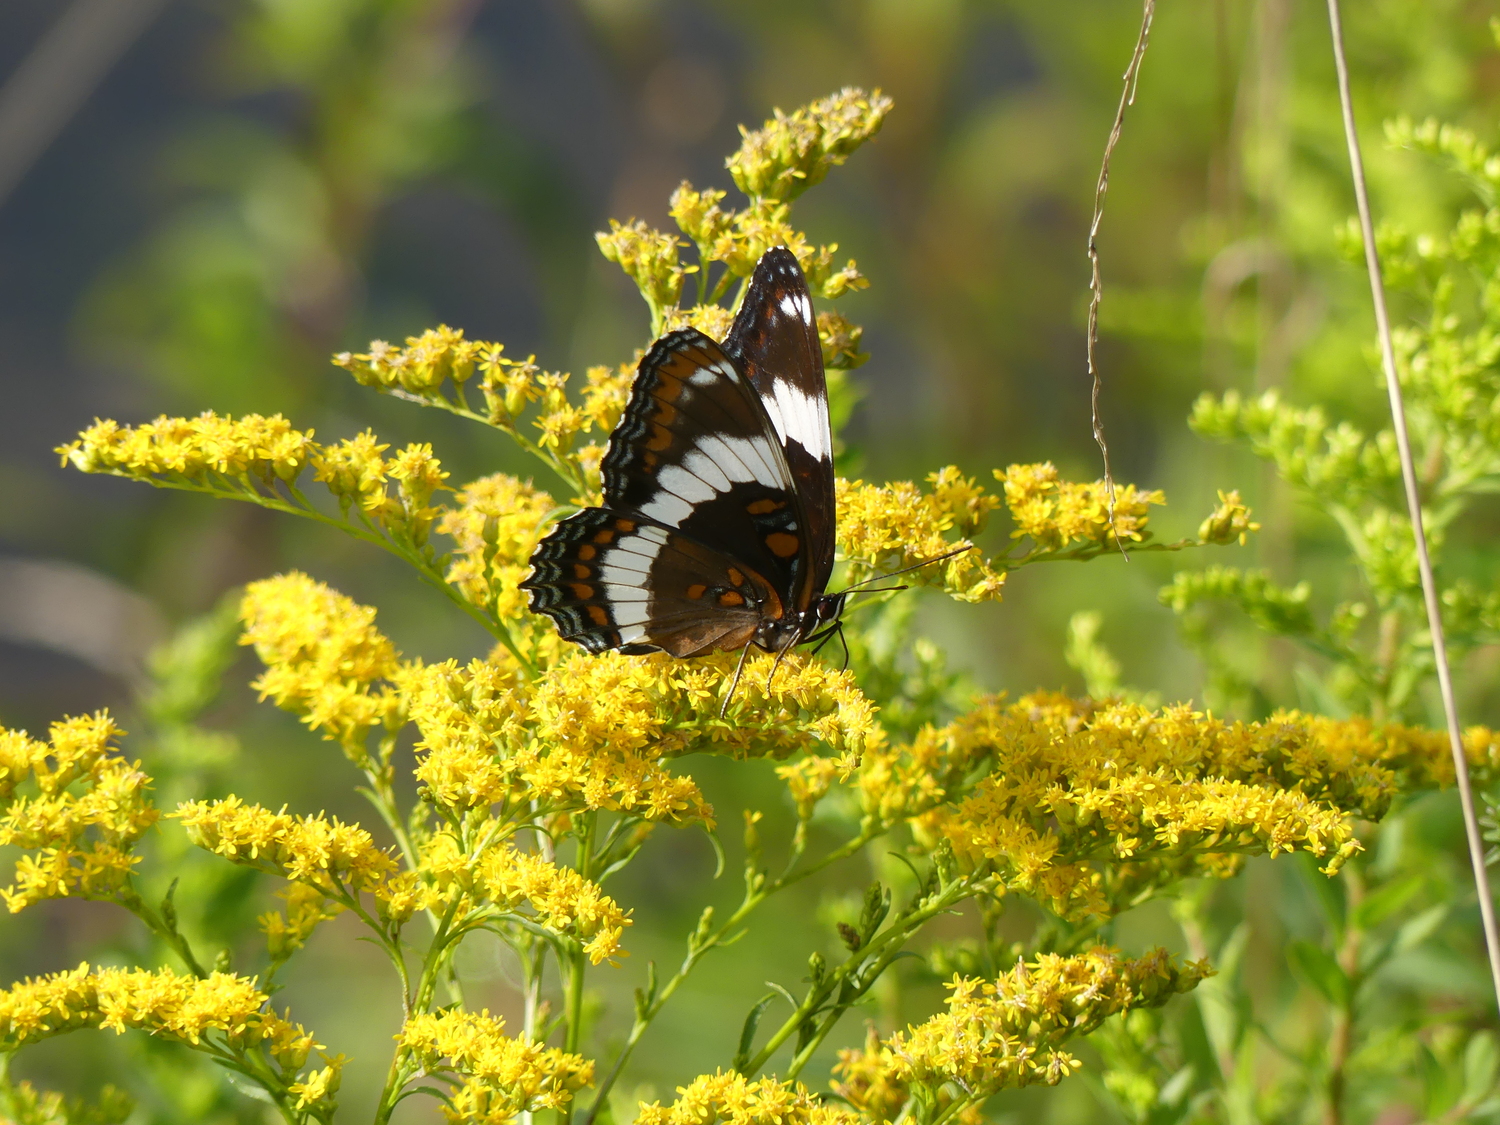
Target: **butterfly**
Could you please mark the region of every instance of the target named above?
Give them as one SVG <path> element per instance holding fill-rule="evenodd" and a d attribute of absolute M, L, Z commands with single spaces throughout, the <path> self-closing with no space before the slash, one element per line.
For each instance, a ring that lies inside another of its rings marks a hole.
<path fill-rule="evenodd" d="M 760 257 L 729 335 L 720 343 L 689 327 L 659 338 L 640 361 L 629 400 L 601 462 L 604 506 L 583 509 L 561 521 L 536 547 L 526 581 L 532 611 L 549 615 L 563 637 L 594 653 L 613 649 L 630 654 L 663 651 L 680 658 L 741 649 L 741 664 L 751 645 L 776 654 L 836 630 L 847 592 L 826 593 L 835 558 L 835 492 L 827 386 L 808 284 L 792 251 L 777 246 Z"/>

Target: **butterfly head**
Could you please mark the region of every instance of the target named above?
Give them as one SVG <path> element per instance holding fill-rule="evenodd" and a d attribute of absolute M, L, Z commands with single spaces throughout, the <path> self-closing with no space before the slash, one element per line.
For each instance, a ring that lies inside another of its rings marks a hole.
<path fill-rule="evenodd" d="M 815 639 L 819 639 L 825 630 L 837 623 L 844 609 L 846 593 L 840 592 L 817 596 L 805 611 L 797 616 L 764 620 L 758 628 L 754 640 L 757 645 L 766 651 L 778 652 Z"/>

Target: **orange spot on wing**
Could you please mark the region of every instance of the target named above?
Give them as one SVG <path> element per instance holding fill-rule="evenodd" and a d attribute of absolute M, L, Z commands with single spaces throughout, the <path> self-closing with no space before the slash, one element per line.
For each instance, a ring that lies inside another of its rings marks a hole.
<path fill-rule="evenodd" d="M 718 597 L 717 602 L 722 606 L 728 607 L 743 606 L 745 603 L 745 599 L 742 595 L 735 591 L 726 591 Z"/>
<path fill-rule="evenodd" d="M 697 600 L 703 597 L 707 590 L 707 586 L 703 584 L 695 584 L 688 587 L 686 592 L 689 599 Z"/>
<path fill-rule="evenodd" d="M 728 574 L 731 584 L 737 587 L 745 584 L 745 577 L 743 573 L 736 568 L 732 566 L 728 568 Z"/>
<path fill-rule="evenodd" d="M 620 532 L 627 533 L 633 532 L 636 528 L 637 524 L 633 521 L 621 518 L 615 520 L 615 526 Z"/>
<path fill-rule="evenodd" d="M 753 515 L 767 514 L 785 506 L 785 502 L 768 498 L 752 501 L 747 507 L 747 511 Z"/>
<path fill-rule="evenodd" d="M 569 585 L 575 597 L 581 600 L 588 600 L 594 598 L 595 592 L 593 587 L 585 583 L 570 583 Z"/>
<path fill-rule="evenodd" d="M 797 536 L 783 532 L 777 532 L 766 536 L 765 541 L 770 550 L 779 558 L 788 558 L 794 556 L 799 551 L 799 540 Z"/>
<path fill-rule="evenodd" d="M 604 529 L 597 533 L 593 537 L 593 542 L 601 544 L 608 544 L 612 542 L 615 536 L 615 532 L 609 529 Z"/>
<path fill-rule="evenodd" d="M 585 579 L 589 577 L 591 573 L 591 568 L 583 563 L 575 563 L 573 569 L 575 576 L 580 579 Z"/>
<path fill-rule="evenodd" d="M 601 626 L 607 626 L 609 623 L 609 618 L 607 613 L 603 607 L 596 605 L 590 605 L 586 607 L 588 615 L 595 624 Z"/>
<path fill-rule="evenodd" d="M 585 544 L 578 549 L 578 557 L 583 560 L 591 560 L 597 555 L 597 548 L 591 545 Z"/>
<path fill-rule="evenodd" d="M 646 450 L 664 451 L 673 445 L 674 437 L 672 432 L 663 426 L 653 425 L 651 438 L 645 444 Z"/>

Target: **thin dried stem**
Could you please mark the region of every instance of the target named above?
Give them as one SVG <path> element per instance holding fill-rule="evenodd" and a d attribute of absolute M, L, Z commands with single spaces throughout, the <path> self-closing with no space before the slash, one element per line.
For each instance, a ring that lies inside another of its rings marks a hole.
<path fill-rule="evenodd" d="M 1466 836 L 1479 902 L 1495 997 L 1500 1001 L 1500 939 L 1487 872 L 1484 844 L 1480 833 L 1456 707 L 1440 611 L 1440 604 L 1424 529 L 1418 480 L 1410 445 L 1402 392 L 1396 367 L 1381 270 L 1360 147 L 1354 119 L 1338 0 L 1327 0 L 1343 120 L 1371 289 L 1382 361 L 1410 519 L 1412 523 L 1435 667 L 1445 714 L 1464 819 Z"/>
<path fill-rule="evenodd" d="M 1109 522 L 1113 530 L 1115 512 L 1116 492 L 1100 409 L 1101 380 L 1096 361 L 1098 330 L 1098 310 L 1102 295 L 1102 283 L 1097 242 L 1109 180 L 1110 161 L 1121 135 L 1126 109 L 1134 103 L 1140 68 L 1147 48 L 1156 0 L 1144 0 L 1142 20 L 1133 55 L 1124 73 L 1122 93 L 1104 151 L 1094 199 L 1094 206 L 1086 251 L 1091 265 L 1090 299 L 1087 328 L 1087 367 L 1091 382 L 1091 422 L 1093 436 L 1101 452 L 1107 493 Z M 1117 533 L 1115 538 L 1122 555 L 1129 556 Z"/>

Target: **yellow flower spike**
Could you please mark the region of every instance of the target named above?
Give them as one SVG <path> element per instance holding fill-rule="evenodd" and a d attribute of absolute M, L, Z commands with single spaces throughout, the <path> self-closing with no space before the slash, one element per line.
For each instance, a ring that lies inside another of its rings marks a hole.
<path fill-rule="evenodd" d="M 366 761 L 365 739 L 370 731 L 385 724 L 398 712 L 398 700 L 389 688 L 375 685 L 396 675 L 399 660 L 393 645 L 374 625 L 375 609 L 364 606 L 301 573 L 296 571 L 249 584 L 241 605 L 241 617 L 247 626 L 241 644 L 253 645 L 267 670 L 251 685 L 281 708 L 299 715 L 308 726 L 341 745 L 348 757 L 359 765 Z"/>
<path fill-rule="evenodd" d="M 377 847 L 368 831 L 325 816 L 294 816 L 283 811 L 276 813 L 233 796 L 221 800 L 182 802 L 173 816 L 181 821 L 192 843 L 240 865 L 265 871 L 333 895 L 376 890 L 397 868 L 390 853 Z"/>
<path fill-rule="evenodd" d="M 923 493 L 913 482 L 901 481 L 879 486 L 841 479 L 836 483 L 839 514 L 838 543 L 846 559 L 852 564 L 851 578 L 860 579 L 937 558 L 967 544 L 967 536 L 982 529 L 986 515 L 1000 503 L 951 466 L 929 475 L 932 491 Z M 939 587 L 956 599 L 973 602 L 1000 599 L 1005 579 L 1004 570 L 997 571 L 976 551 L 967 551 L 935 566 L 920 567 L 901 578 L 906 583 Z M 957 530 L 965 537 L 954 540 L 947 536 Z"/>
<path fill-rule="evenodd" d="M 89 473 L 106 473 L 147 481 L 162 478 L 207 485 L 215 475 L 237 479 L 253 478 L 269 485 L 276 480 L 294 482 L 320 448 L 312 439 L 313 431 L 296 431 L 282 415 L 264 416 L 252 414 L 237 420 L 207 412 L 192 419 L 160 417 L 139 427 L 126 427 L 112 421 L 99 421 L 81 433 L 76 441 L 57 448 L 63 462 Z"/>
<path fill-rule="evenodd" d="M 523 1113 L 565 1107 L 577 1091 L 593 1083 L 593 1063 L 575 1054 L 504 1034 L 505 1021 L 485 1010 L 475 1013 L 451 1009 L 438 1013 L 414 1013 L 396 1037 L 401 1047 L 413 1053 L 429 1072 L 453 1071 L 462 1082 L 443 1106 L 445 1119 L 454 1125 L 501 1125 Z"/>
<path fill-rule="evenodd" d="M 1138 1008 L 1159 1006 L 1174 995 L 1189 991 L 1213 971 L 1203 963 L 1179 964 L 1160 948 L 1138 959 L 1126 959 L 1111 950 L 1100 948 L 1070 958 L 1047 953 L 990 981 L 954 977 L 947 1011 L 891 1037 L 877 1052 L 868 1046 L 864 1057 L 841 1063 L 835 1072 L 858 1078 L 863 1089 L 880 1089 L 889 1098 L 902 1089 L 917 1085 L 934 1092 L 951 1083 L 970 1097 L 982 1099 L 1004 1089 L 1055 1083 L 1081 1065 L 1059 1048 L 1069 1039 L 1095 1030 L 1107 1017 Z"/>
<path fill-rule="evenodd" d="M 829 1104 L 798 1082 L 785 1082 L 770 1076 L 752 1080 L 738 1073 L 718 1071 L 713 1074 L 698 1076 L 687 1086 L 678 1088 L 679 1099 L 665 1107 L 658 1102 L 640 1104 L 635 1125 L 711 1125 L 715 1122 L 727 1122 L 733 1125 L 861 1125 L 860 1115 L 842 1106 Z"/>
<path fill-rule="evenodd" d="M 695 328 L 716 341 L 720 341 L 727 337 L 734 319 L 734 312 L 717 304 L 694 305 L 688 309 L 675 309 L 670 311 L 663 323 L 663 333 L 687 327 Z"/>
<path fill-rule="evenodd" d="M 100 1028 L 122 1033 L 129 1029 L 142 1029 L 157 1037 L 195 1045 L 212 1038 L 235 1050 L 263 1045 L 277 1063 L 295 1073 L 317 1045 L 307 1032 L 265 1008 L 268 998 L 253 979 L 216 971 L 201 979 L 162 970 L 91 967 L 85 962 L 75 969 L 26 980 L 0 992 L 0 1050 L 9 1053 L 23 1045 L 82 1028 Z"/>
<path fill-rule="evenodd" d="M 842 164 L 854 150 L 877 133 L 893 103 L 878 90 L 868 94 L 851 86 L 832 96 L 817 100 L 787 116 L 778 109 L 759 131 L 747 132 L 742 127 L 742 147 L 725 162 L 739 188 L 754 199 L 790 200 L 823 179 L 832 167 Z"/>
<path fill-rule="evenodd" d="M 387 495 L 385 485 L 387 466 L 382 455 L 389 445 L 380 443 L 372 431 L 366 430 L 358 436 L 318 450 L 312 459 L 316 480 L 323 483 L 345 509 L 354 504 L 367 513 L 379 513 L 386 505 Z"/>
<path fill-rule="evenodd" d="M 506 909 L 515 909 L 523 900 L 532 906 L 544 927 L 576 936 L 594 965 L 623 954 L 619 944 L 625 927 L 632 925 L 630 915 L 596 885 L 571 869 L 562 867 L 506 845 L 488 850 L 480 862 L 477 881 L 494 904 Z"/>
<path fill-rule="evenodd" d="M 556 505 L 551 496 L 508 474 L 495 474 L 469 483 L 457 492 L 458 507 L 445 510 L 437 525 L 437 531 L 454 539 L 456 547 L 446 578 L 471 602 L 502 620 L 520 619 L 527 610 L 527 598 L 517 587 L 530 571 L 530 556 L 546 529 L 545 520 Z"/>
<path fill-rule="evenodd" d="M 1003 483 L 1006 502 L 1015 524 L 1011 538 L 1032 538 L 1040 551 L 1056 551 L 1078 542 L 1098 544 L 1112 543 L 1116 535 L 1123 540 L 1140 541 L 1145 538 L 1149 506 L 1166 504 L 1161 490 L 1144 492 L 1129 484 L 1116 487 L 1113 528 L 1109 519 L 1109 495 L 1104 481 L 1081 483 L 1062 481 L 1052 463 L 1009 466 L 1005 471 L 995 470 L 994 476 Z"/>
<path fill-rule="evenodd" d="M 257 920 L 262 931 L 266 935 L 268 952 L 273 962 L 283 961 L 304 946 L 318 925 L 335 917 L 346 909 L 343 905 L 329 900 L 320 889 L 301 883 L 295 883 L 276 893 L 287 903 L 284 911 L 274 910 L 261 915 Z"/>
<path fill-rule="evenodd" d="M 460 385 L 473 374 L 479 356 L 487 349 L 496 346 L 480 341 L 467 341 L 462 331 L 441 325 L 416 337 L 408 337 L 404 349 L 380 340 L 372 341 L 368 354 L 339 353 L 332 358 L 333 364 L 349 371 L 359 384 L 387 390 L 396 389 L 428 398 L 436 397 L 446 380 Z"/>
<path fill-rule="evenodd" d="M 907 747 L 876 749 L 865 756 L 856 783 L 864 810 L 890 824 L 906 818 L 924 847 L 946 838 L 965 863 L 990 865 L 1001 885 L 1030 894 L 1064 916 L 1108 915 L 1158 886 L 1192 875 L 1225 877 L 1245 854 L 1304 850 L 1321 857 L 1330 873 L 1359 848 L 1351 818 L 1380 819 L 1396 792 L 1451 782 L 1441 734 L 1359 720 L 1334 720 L 1282 712 L 1261 723 L 1225 723 L 1181 705 L 1154 710 L 1122 701 L 1094 703 L 1041 692 L 1009 705 L 991 698 L 943 729 L 927 728 Z M 1493 776 L 1500 750 L 1491 732 L 1476 727 L 1467 738 L 1477 777 Z M 979 767 L 987 771 L 977 783 L 967 781 Z"/>
<path fill-rule="evenodd" d="M 638 287 L 652 311 L 654 321 L 679 303 L 683 279 L 687 273 L 696 271 L 696 267 L 684 267 L 678 263 L 678 250 L 681 243 L 675 235 L 657 231 L 640 219 L 625 225 L 611 219 L 609 232 L 596 233 L 596 241 L 605 258 L 618 264 Z"/>
<path fill-rule="evenodd" d="M 0 731 L 0 845 L 24 849 L 15 862 L 11 885 L 0 890 L 0 897 L 12 914 L 45 899 L 63 897 L 110 899 L 124 888 L 138 859 L 130 853 L 133 846 L 161 815 L 149 799 L 150 780 L 139 766 L 116 755 L 112 741 L 122 734 L 106 711 L 53 723 L 49 743 L 34 741 L 19 731 Z"/>
<path fill-rule="evenodd" d="M 1237 490 L 1227 492 L 1218 490 L 1219 506 L 1200 524 L 1197 535 L 1200 541 L 1206 544 L 1245 544 L 1248 532 L 1260 530 L 1260 525 L 1250 519 L 1250 509 L 1243 503 Z"/>

